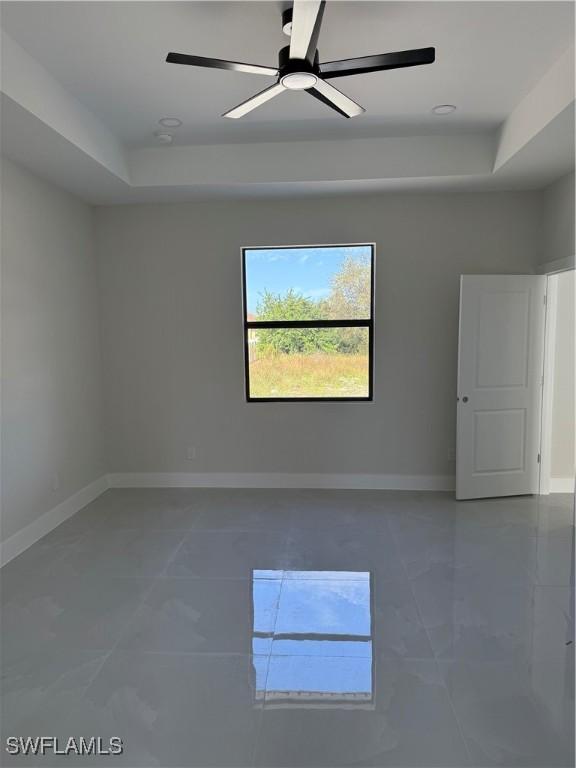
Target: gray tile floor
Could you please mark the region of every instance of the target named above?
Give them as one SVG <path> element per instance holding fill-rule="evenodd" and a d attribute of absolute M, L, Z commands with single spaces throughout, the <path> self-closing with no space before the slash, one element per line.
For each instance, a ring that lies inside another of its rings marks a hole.
<path fill-rule="evenodd" d="M 69 737 L 122 737 L 125 753 L 119 757 L 2 757 L 0 765 L 184 766 L 441 766 L 574 766 L 573 530 L 571 497 L 558 495 L 457 503 L 447 494 L 385 492 L 169 489 L 122 489 L 109 491 L 2 569 L 2 733 L 6 736 L 57 736 L 61 749 Z"/>

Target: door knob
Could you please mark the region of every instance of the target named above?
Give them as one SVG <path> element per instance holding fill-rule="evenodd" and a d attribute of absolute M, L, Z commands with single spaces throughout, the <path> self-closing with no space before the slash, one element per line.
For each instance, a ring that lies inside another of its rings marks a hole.
<path fill-rule="evenodd" d="M 466 396 L 465 395 L 462 399 L 463 402 L 466 403 L 468 402 L 469 398 Z"/>

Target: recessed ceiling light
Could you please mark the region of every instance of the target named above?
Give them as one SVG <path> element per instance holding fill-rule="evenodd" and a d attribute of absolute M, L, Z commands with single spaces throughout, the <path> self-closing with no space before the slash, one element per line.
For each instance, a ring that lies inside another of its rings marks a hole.
<path fill-rule="evenodd" d="M 157 131 L 154 135 L 158 142 L 162 144 L 171 144 L 173 140 L 172 134 L 162 131 Z"/>
<path fill-rule="evenodd" d="M 163 126 L 169 128 L 176 128 L 181 126 L 182 122 L 180 119 L 172 117 L 166 117 L 159 120 L 158 123 Z"/>
<path fill-rule="evenodd" d="M 456 105 L 445 104 L 443 105 L 438 105 L 433 108 L 432 112 L 437 115 L 445 115 L 450 114 L 456 111 Z"/>

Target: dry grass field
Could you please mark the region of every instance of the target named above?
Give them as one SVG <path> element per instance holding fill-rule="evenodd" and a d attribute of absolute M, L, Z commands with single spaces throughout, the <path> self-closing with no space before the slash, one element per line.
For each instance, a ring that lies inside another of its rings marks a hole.
<path fill-rule="evenodd" d="M 250 364 L 250 396 L 258 397 L 366 397 L 368 393 L 368 355 L 340 354 L 278 354 L 260 358 Z"/>

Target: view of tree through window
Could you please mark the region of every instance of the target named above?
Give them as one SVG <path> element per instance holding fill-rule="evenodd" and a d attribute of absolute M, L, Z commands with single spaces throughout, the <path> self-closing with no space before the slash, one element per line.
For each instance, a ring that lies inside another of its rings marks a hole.
<path fill-rule="evenodd" d="M 373 246 L 368 245 L 244 248 L 244 286 L 247 393 L 250 400 L 307 399 L 371 399 L 373 275 Z"/>

